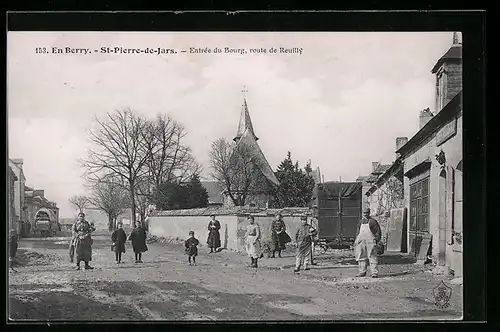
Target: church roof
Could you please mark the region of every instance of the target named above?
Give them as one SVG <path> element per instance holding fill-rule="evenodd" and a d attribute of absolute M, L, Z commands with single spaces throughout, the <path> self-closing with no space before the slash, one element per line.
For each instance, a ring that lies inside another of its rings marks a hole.
<path fill-rule="evenodd" d="M 259 160 L 259 164 L 261 171 L 266 178 L 275 185 L 279 185 L 279 182 L 270 165 L 269 164 L 256 140 L 256 138 L 252 131 L 248 127 L 243 133 L 240 139 L 238 140 L 237 145 L 244 144 L 248 146 L 254 156 Z"/>
<path fill-rule="evenodd" d="M 241 138 L 246 130 L 249 130 L 251 134 L 255 138 L 253 139 L 258 140 L 258 137 L 255 135 L 252 123 L 250 117 L 246 100 L 244 97 L 244 101 L 242 106 L 239 124 L 238 129 L 236 136 L 233 140 L 236 141 Z"/>

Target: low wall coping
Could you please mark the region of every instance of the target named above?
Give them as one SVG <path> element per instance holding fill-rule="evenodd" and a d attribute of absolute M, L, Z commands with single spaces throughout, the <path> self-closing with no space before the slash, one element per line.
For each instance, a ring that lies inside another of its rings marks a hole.
<path fill-rule="evenodd" d="M 153 210 L 149 216 L 150 217 L 186 216 L 208 216 L 212 215 L 219 216 L 224 216 L 231 215 L 240 217 L 249 215 L 260 216 L 273 216 L 280 212 L 284 216 L 299 216 L 303 214 L 311 215 L 311 212 L 309 208 L 298 208 L 266 209 L 243 207 L 225 208 L 215 207 L 210 207 L 206 208 L 189 209 L 177 210 Z"/>

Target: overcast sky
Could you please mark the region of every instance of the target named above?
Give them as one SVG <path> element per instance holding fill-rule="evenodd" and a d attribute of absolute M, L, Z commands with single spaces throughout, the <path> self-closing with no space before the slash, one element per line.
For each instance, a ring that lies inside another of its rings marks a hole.
<path fill-rule="evenodd" d="M 371 161 L 390 163 L 394 160 L 396 136 L 413 136 L 418 129 L 419 110 L 429 107 L 434 111 L 435 78 L 429 70 L 452 44 L 452 32 L 415 33 L 206 33 L 8 32 L 8 108 L 9 158 L 23 158 L 27 185 L 45 190 L 46 198 L 57 202 L 62 217 L 73 216 L 75 212 L 68 204 L 68 197 L 84 193 L 83 182 L 76 160 L 87 153 L 86 135 L 94 116 L 125 107 L 152 117 L 158 112 L 167 113 L 184 125 L 188 133 L 187 140 L 197 160 L 204 166 L 203 177 L 207 178 L 209 173 L 208 156 L 211 142 L 220 137 L 233 138 L 237 129 L 243 97 L 242 88 L 246 86 L 248 107 L 261 148 L 274 170 L 289 150 L 302 167 L 311 158 L 313 168 L 319 166 L 326 181 L 333 180 L 353 181 L 360 175 L 365 175 L 371 171 Z M 142 48 L 175 48 L 179 53 L 170 55 L 142 54 L 36 54 L 35 47 L 46 47 L 49 51 L 53 46 L 96 49 L 103 47 Z M 181 53 L 190 47 L 275 48 L 302 48 L 302 54 L 199 54 Z"/>

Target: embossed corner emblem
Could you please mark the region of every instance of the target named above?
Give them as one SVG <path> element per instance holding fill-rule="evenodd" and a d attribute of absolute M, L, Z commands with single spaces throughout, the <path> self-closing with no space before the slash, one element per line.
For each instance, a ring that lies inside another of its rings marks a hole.
<path fill-rule="evenodd" d="M 451 297 L 452 291 L 451 287 L 447 286 L 442 280 L 439 285 L 433 289 L 433 293 L 435 301 L 435 305 L 441 309 L 447 308 L 449 305 L 449 301 Z"/>

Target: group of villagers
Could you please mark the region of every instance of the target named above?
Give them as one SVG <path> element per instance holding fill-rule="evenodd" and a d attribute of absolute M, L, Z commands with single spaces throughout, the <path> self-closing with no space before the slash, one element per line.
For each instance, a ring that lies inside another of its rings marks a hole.
<path fill-rule="evenodd" d="M 80 264 L 84 261 L 84 270 L 90 270 L 94 268 L 89 264 L 92 260 L 92 246 L 93 244 L 92 233 L 96 230 L 94 225 L 86 220 L 84 212 L 80 212 L 77 220 L 73 226 L 72 231 L 72 237 L 70 242 L 69 253 L 71 264 L 76 260 L 76 269 L 81 270 Z M 135 255 L 135 263 L 142 263 L 142 254 L 148 250 L 146 243 L 146 231 L 138 221 L 135 227 L 128 237 L 123 227 L 123 223 L 118 221 L 118 228 L 112 233 L 111 238 L 112 244 L 111 249 L 115 254 L 117 264 L 122 263 L 122 254 L 125 253 L 125 246 L 127 239 L 131 241 L 133 250 Z"/>
<path fill-rule="evenodd" d="M 371 274 L 372 278 L 378 278 L 378 256 L 383 245 L 381 242 L 381 231 L 379 223 L 375 219 L 370 216 L 370 208 L 363 209 L 363 216 L 358 223 L 356 235 L 354 243 L 354 255 L 359 267 L 358 277 L 366 277 L 368 265 L 370 266 Z M 294 237 L 297 246 L 294 272 L 299 272 L 301 268 L 308 271 L 313 263 L 312 249 L 317 240 L 318 230 L 318 219 L 314 216 L 309 224 L 306 214 L 301 216 L 301 225 L 297 230 Z M 251 266 L 257 269 L 258 263 L 258 259 L 263 258 L 261 242 L 261 231 L 253 216 L 249 216 L 246 234 L 246 250 L 248 255 L 251 259 Z M 286 231 L 286 227 L 281 214 L 277 214 L 271 226 L 271 250 L 272 254 L 270 257 L 274 258 L 276 253 L 281 257 L 281 252 L 291 240 Z"/>
<path fill-rule="evenodd" d="M 364 209 L 362 219 L 358 222 L 354 248 L 355 258 L 358 262 L 359 272 L 357 276 L 362 277 L 366 276 L 369 264 L 372 278 L 378 278 L 378 254 L 381 243 L 381 230 L 377 221 L 370 216 L 370 209 Z M 302 269 L 309 270 L 309 265 L 313 265 L 313 246 L 318 239 L 318 221 L 315 215 L 309 224 L 306 214 L 300 216 L 301 224 L 293 236 L 297 247 L 294 272 L 298 272 Z M 78 271 L 83 260 L 85 269 L 94 269 L 88 264 L 92 259 L 92 241 L 91 234 L 95 229 L 94 225 L 86 221 L 84 213 L 80 213 L 76 222 L 73 227 L 73 235 L 70 246 L 70 259 L 72 263 L 76 253 L 76 263 Z M 135 263 L 142 263 L 142 254 L 148 250 L 146 243 L 146 232 L 139 221 L 128 237 L 123 228 L 123 224 L 119 221 L 118 229 L 113 232 L 111 237 L 112 243 L 112 249 L 115 253 L 117 265 L 122 263 L 122 253 L 125 253 L 125 244 L 127 239 L 131 240 L 135 258 Z M 247 229 L 245 235 L 245 243 L 246 251 L 251 260 L 250 267 L 258 268 L 258 260 L 264 257 L 263 248 L 261 241 L 262 236 L 261 229 L 254 216 L 249 215 Z M 281 257 L 281 253 L 292 240 L 286 231 L 286 227 L 282 214 L 278 213 L 270 226 L 271 240 L 269 251 L 269 258 Z M 212 214 L 208 226 L 208 234 L 207 243 L 210 253 L 216 253 L 221 246 L 220 233 L 221 224 Z M 195 237 L 194 231 L 189 231 L 189 237 L 185 242 L 185 251 L 190 265 L 196 265 L 197 247 L 200 242 Z"/>

